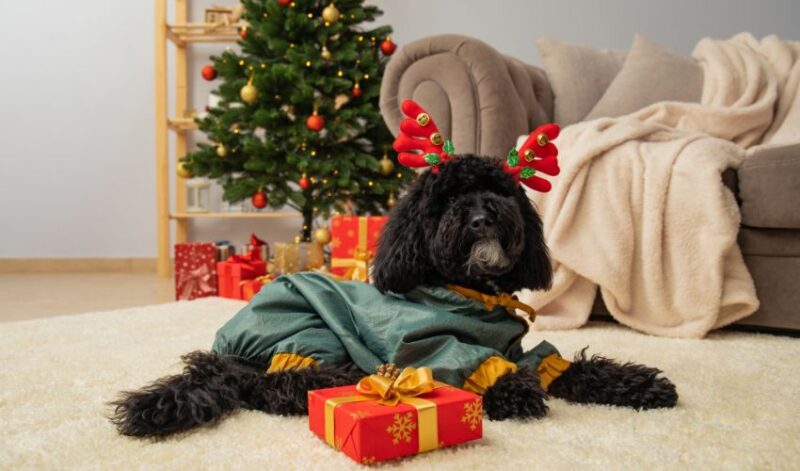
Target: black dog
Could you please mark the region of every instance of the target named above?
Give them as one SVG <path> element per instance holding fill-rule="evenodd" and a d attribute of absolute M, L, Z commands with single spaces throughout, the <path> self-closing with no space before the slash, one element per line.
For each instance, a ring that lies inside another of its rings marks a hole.
<path fill-rule="evenodd" d="M 405 293 L 420 285 L 458 285 L 477 291 L 495 295 L 524 289 L 547 289 L 551 282 L 551 266 L 543 236 L 541 221 L 523 191 L 503 169 L 499 160 L 463 155 L 441 165 L 438 172 L 427 171 L 419 177 L 392 211 L 383 232 L 373 267 L 374 285 L 380 292 Z M 183 373 L 161 379 L 139 391 L 127 392 L 116 402 L 112 420 L 123 435 L 161 437 L 215 421 L 226 414 L 241 408 L 284 415 L 307 414 L 307 390 L 355 383 L 368 372 L 351 367 L 331 366 L 265 373 L 268 364 L 249 364 L 225 355 L 194 351 L 183 358 L 186 364 Z M 534 369 L 524 367 L 502 376 L 483 393 L 484 410 L 490 419 L 541 417 L 547 413 L 546 394 L 573 402 L 603 404 L 645 409 L 675 406 L 677 399 L 676 387 L 656 369 L 634 364 L 620 364 L 602 357 L 586 357 L 583 349 L 565 372 L 556 378 L 545 392 Z"/>

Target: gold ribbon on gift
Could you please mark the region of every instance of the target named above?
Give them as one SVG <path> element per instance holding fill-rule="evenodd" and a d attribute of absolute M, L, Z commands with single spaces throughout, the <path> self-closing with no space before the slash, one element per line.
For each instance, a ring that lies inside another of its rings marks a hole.
<path fill-rule="evenodd" d="M 417 397 L 425 394 L 445 385 L 434 380 L 431 370 L 427 367 L 417 368 L 406 367 L 396 379 L 378 374 L 369 375 L 361 379 L 356 387 L 360 395 L 337 397 L 326 400 L 325 407 L 325 439 L 333 448 L 338 448 L 335 441 L 334 428 L 334 411 L 337 405 L 354 402 L 375 401 L 381 405 L 393 407 L 400 403 L 408 404 L 417 409 L 418 415 L 419 453 L 435 449 L 439 447 L 438 432 L 437 407 L 435 402 Z"/>
<path fill-rule="evenodd" d="M 368 248 L 368 217 L 358 217 L 358 239 L 353 258 L 336 258 L 331 261 L 332 268 L 348 268 L 342 278 L 346 280 L 350 280 L 361 281 L 367 283 L 369 282 L 369 264 L 371 257 Z"/>

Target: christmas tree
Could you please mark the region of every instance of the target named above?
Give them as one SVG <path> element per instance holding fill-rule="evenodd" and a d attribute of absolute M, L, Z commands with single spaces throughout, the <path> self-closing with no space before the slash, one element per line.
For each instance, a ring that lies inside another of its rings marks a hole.
<path fill-rule="evenodd" d="M 201 144 L 180 163 L 180 168 L 189 174 L 217 179 L 223 187 L 225 201 L 235 202 L 250 198 L 256 207 L 291 207 L 303 213 L 303 239 L 309 240 L 313 221 L 350 208 L 357 214 L 380 214 L 393 205 L 398 192 L 415 174 L 410 170 L 396 165 L 389 153 L 392 137 L 380 115 L 378 103 L 380 84 L 385 64 L 395 47 L 389 37 L 392 28 L 385 26 L 369 29 L 363 25 L 383 13 L 377 7 L 364 5 L 362 0 L 319 1 L 311 0 L 245 0 L 239 53 L 228 49 L 202 70 L 206 79 L 221 78 L 221 84 L 214 92 L 221 100 L 198 124 L 210 142 Z"/>

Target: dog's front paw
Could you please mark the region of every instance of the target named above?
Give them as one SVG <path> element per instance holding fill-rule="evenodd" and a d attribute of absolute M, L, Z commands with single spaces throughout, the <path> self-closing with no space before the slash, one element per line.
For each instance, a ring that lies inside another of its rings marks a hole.
<path fill-rule="evenodd" d="M 546 415 L 548 408 L 544 401 L 545 394 L 540 385 L 536 373 L 529 369 L 523 368 L 516 372 L 508 374 L 498 379 L 496 383 L 486 391 L 483 397 L 483 407 L 490 420 L 502 420 L 514 418 L 538 418 Z"/>

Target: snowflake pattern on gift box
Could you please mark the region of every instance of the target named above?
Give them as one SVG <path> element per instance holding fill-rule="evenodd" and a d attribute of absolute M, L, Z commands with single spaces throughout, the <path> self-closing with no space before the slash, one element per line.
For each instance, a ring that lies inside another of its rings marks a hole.
<path fill-rule="evenodd" d="M 417 427 L 417 425 L 413 418 L 413 412 L 409 412 L 406 414 L 395 414 L 393 424 L 386 429 L 389 434 L 393 437 L 393 444 L 398 445 L 402 441 L 409 443 L 412 441 L 412 433 Z"/>
<path fill-rule="evenodd" d="M 482 405 L 480 399 L 476 399 L 472 402 L 464 403 L 465 412 L 461 419 L 461 422 L 469 426 L 471 430 L 475 430 L 482 419 Z"/>
<path fill-rule="evenodd" d="M 362 464 L 367 465 L 372 465 L 376 464 L 376 457 L 372 456 L 368 456 L 370 457 L 363 457 L 362 460 Z"/>

